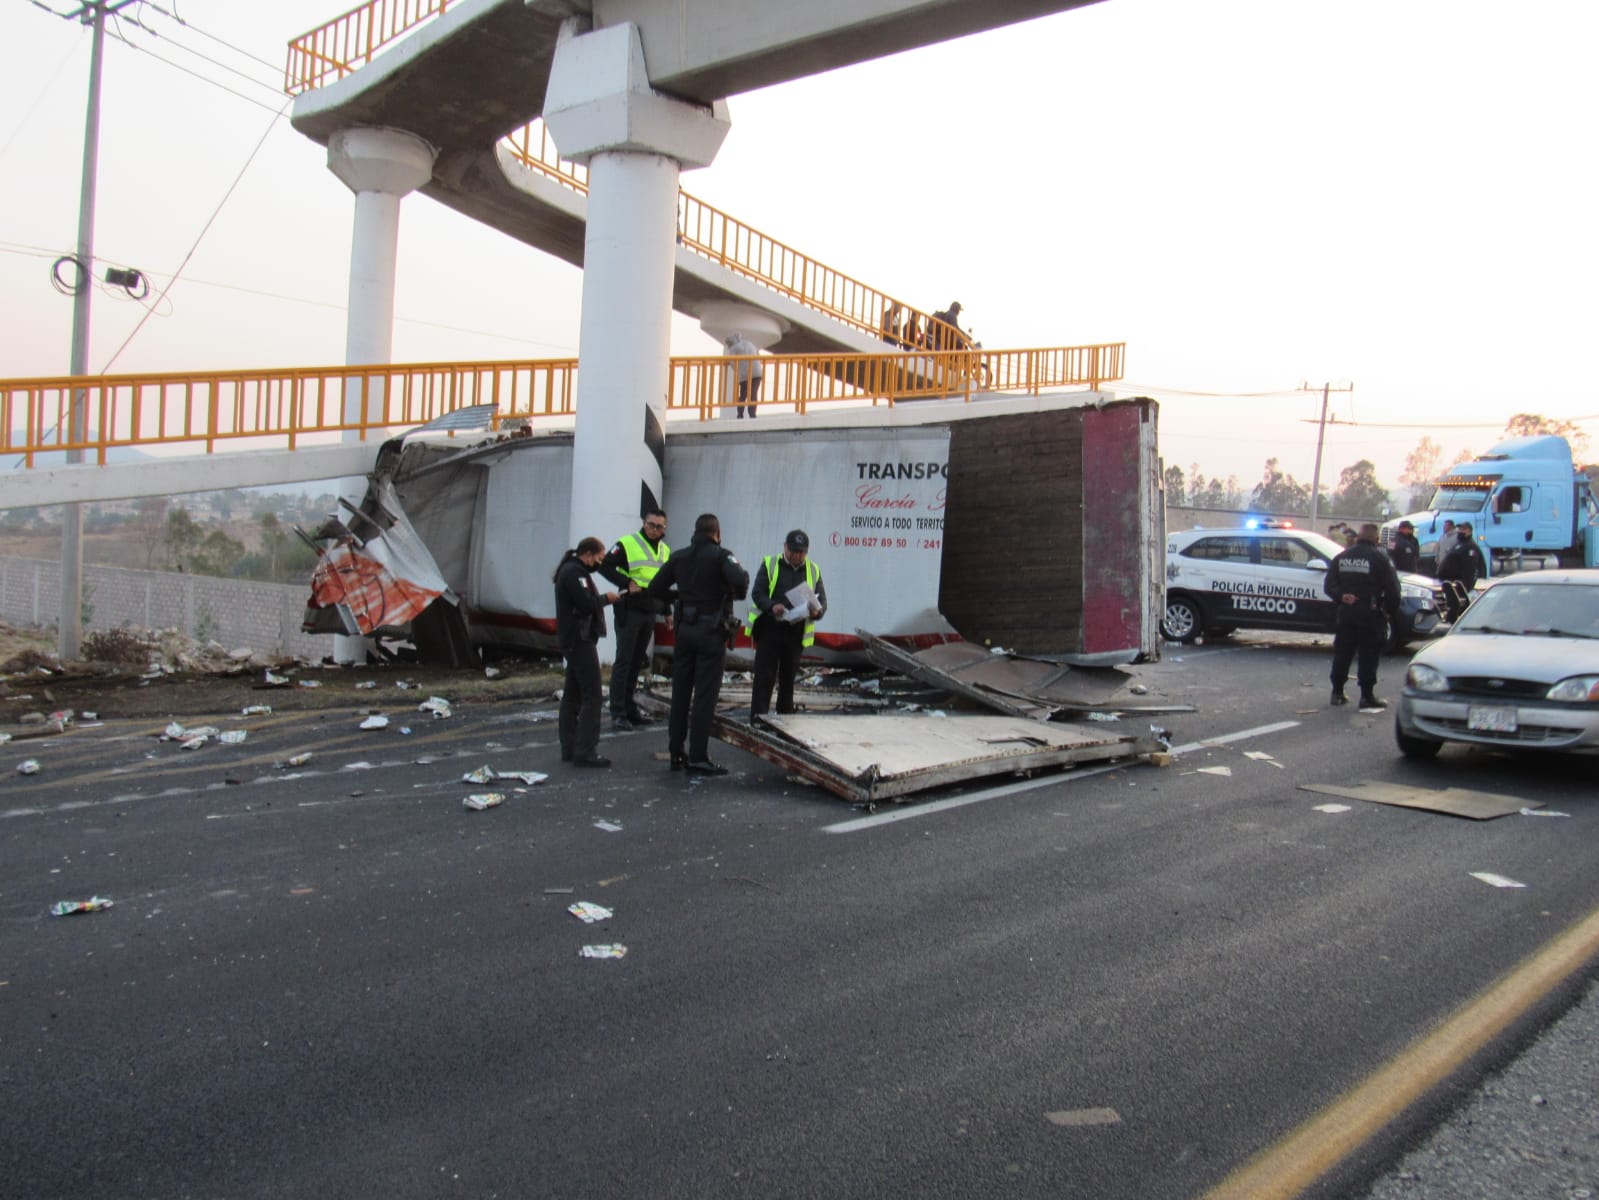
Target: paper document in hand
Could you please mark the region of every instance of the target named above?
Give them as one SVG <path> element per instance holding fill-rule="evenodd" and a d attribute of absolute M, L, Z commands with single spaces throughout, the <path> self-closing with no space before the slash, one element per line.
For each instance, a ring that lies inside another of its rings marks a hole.
<path fill-rule="evenodd" d="M 811 604 L 817 603 L 815 593 L 808 584 L 800 583 L 786 593 L 785 600 L 786 607 L 783 619 L 788 622 L 800 622 L 807 619 Z"/>

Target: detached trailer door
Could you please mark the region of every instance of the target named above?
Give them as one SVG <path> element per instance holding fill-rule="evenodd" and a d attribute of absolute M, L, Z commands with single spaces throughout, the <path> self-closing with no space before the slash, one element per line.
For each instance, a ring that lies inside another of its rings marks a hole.
<path fill-rule="evenodd" d="M 1052 410 L 952 423 L 939 610 L 967 639 L 1023 654 L 1104 663 L 1159 657 L 1158 614 L 1163 593 L 1164 509 L 1155 401 L 1140 398 L 1091 407 Z"/>

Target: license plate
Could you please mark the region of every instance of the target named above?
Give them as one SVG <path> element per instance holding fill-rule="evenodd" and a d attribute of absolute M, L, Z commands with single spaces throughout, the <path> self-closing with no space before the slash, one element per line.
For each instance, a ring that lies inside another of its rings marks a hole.
<path fill-rule="evenodd" d="M 1518 730 L 1517 710 L 1513 708 L 1499 707 L 1473 707 L 1468 708 L 1468 729 L 1474 731 L 1506 733 L 1514 733 Z"/>

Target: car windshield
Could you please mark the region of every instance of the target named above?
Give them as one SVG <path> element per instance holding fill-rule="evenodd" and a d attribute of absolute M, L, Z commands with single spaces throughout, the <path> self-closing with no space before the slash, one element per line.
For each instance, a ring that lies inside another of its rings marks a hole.
<path fill-rule="evenodd" d="M 1454 631 L 1463 633 L 1582 638 L 1599 639 L 1599 587 L 1580 584 L 1518 584 L 1508 580 L 1489 587 L 1455 623 Z"/>
<path fill-rule="evenodd" d="M 1439 487 L 1435 492 L 1427 507 L 1436 512 L 1477 512 L 1483 509 L 1488 493 L 1486 489 L 1475 489 Z"/>
<path fill-rule="evenodd" d="M 1345 548 L 1324 535 L 1308 531 L 1299 533 L 1296 536 L 1312 548 L 1316 556 L 1324 558 L 1329 562 Z"/>

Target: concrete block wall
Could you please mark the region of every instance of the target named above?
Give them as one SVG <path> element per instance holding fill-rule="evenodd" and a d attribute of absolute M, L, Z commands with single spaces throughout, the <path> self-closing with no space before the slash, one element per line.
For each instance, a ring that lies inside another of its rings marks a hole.
<path fill-rule="evenodd" d="M 229 650 L 246 647 L 264 654 L 278 653 L 318 658 L 332 652 L 332 638 L 305 634 L 299 629 L 310 590 L 308 584 L 280 584 L 98 566 L 84 567 L 85 634 L 122 627 L 155 630 L 174 628 L 188 637 L 219 642 Z M 60 561 L 0 556 L 0 619 L 19 624 L 55 625 L 59 617 Z"/>

